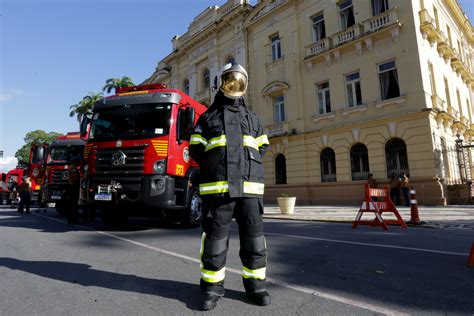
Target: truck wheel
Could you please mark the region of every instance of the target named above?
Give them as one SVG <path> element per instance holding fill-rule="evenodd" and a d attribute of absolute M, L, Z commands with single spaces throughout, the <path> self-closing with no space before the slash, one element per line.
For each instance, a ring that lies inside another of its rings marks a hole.
<path fill-rule="evenodd" d="M 100 212 L 102 220 L 105 226 L 109 227 L 118 228 L 126 227 L 128 223 L 128 217 L 125 212 L 119 209 L 109 208 L 102 208 L 104 209 L 100 209 Z"/>
<path fill-rule="evenodd" d="M 198 227 L 201 223 L 203 219 L 202 202 L 199 192 L 199 188 L 192 188 L 188 206 L 185 212 L 183 222 L 186 226 L 194 228 L 194 227 Z"/>
<path fill-rule="evenodd" d="M 55 208 L 58 214 L 63 217 L 67 215 L 67 211 L 66 206 L 64 203 L 57 202 L 56 204 L 55 202 Z"/>

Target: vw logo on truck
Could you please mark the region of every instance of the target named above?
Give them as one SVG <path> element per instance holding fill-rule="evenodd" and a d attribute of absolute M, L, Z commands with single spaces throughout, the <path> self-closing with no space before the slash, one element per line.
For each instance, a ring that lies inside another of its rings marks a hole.
<path fill-rule="evenodd" d="M 112 165 L 117 166 L 124 165 L 126 161 L 126 156 L 122 151 L 118 151 L 112 155 L 111 160 Z"/>

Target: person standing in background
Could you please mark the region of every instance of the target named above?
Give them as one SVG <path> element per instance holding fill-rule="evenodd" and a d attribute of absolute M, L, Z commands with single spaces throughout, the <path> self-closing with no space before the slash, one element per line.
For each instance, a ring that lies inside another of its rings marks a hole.
<path fill-rule="evenodd" d="M 31 188 L 31 181 L 29 177 L 24 177 L 22 183 L 18 186 L 18 190 L 20 198 L 19 206 L 18 207 L 18 211 L 19 213 L 23 213 L 25 208 L 26 208 L 26 214 L 30 213 L 30 206 L 32 189 Z"/>
<path fill-rule="evenodd" d="M 409 186 L 408 188 L 409 183 L 409 179 L 404 171 L 401 175 L 400 184 L 401 189 L 403 194 L 404 200 L 404 206 L 410 206 L 409 193 Z"/>
<path fill-rule="evenodd" d="M 397 179 L 395 174 L 392 174 L 389 182 L 390 188 L 390 197 L 392 201 L 395 205 L 400 205 L 400 181 Z"/>

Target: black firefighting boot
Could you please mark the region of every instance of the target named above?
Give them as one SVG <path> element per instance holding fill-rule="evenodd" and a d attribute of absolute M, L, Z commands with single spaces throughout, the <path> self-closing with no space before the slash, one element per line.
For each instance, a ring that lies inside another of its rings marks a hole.
<path fill-rule="evenodd" d="M 203 292 L 201 295 L 201 299 L 200 306 L 202 310 L 206 311 L 214 309 L 216 307 L 218 300 L 223 296 L 212 292 Z"/>
<path fill-rule="evenodd" d="M 249 294 L 247 294 L 247 297 L 255 304 L 261 306 L 266 306 L 271 304 L 271 298 L 267 291 L 263 290 L 265 291 L 256 292 Z"/>

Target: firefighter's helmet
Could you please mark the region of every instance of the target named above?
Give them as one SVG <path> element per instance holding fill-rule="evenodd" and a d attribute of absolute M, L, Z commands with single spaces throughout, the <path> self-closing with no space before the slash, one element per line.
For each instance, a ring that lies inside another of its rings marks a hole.
<path fill-rule="evenodd" d="M 219 82 L 219 89 L 223 92 L 225 96 L 232 98 L 236 98 L 240 97 L 244 95 L 247 89 L 248 83 L 248 75 L 245 69 L 241 65 L 229 63 L 225 65 L 222 69 Z"/>

